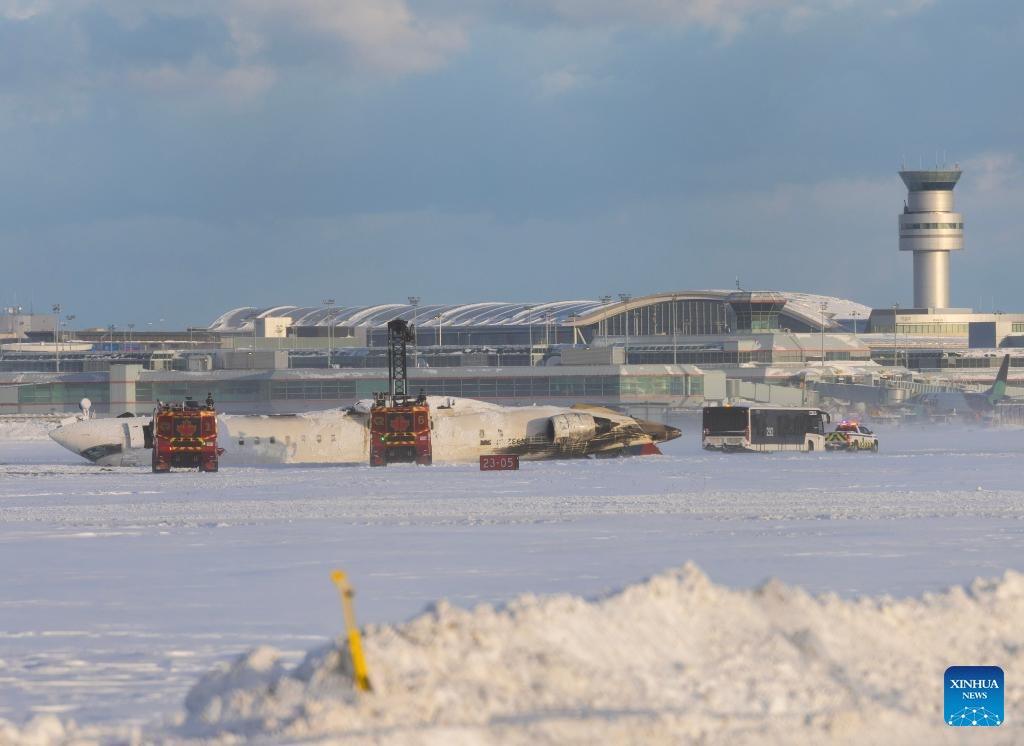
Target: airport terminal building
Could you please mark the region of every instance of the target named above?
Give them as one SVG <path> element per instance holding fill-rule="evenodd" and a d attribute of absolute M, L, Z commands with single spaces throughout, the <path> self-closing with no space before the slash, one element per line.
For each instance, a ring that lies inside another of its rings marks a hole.
<path fill-rule="evenodd" d="M 561 403 L 583 401 L 624 408 L 692 409 L 707 401 L 746 396 L 801 405 L 809 402 L 804 383 L 846 368 L 871 378 L 870 385 L 904 385 L 911 371 L 944 377 L 951 368 L 961 380 L 975 370 L 982 381 L 1008 352 L 1014 369 L 1024 367 L 1024 313 L 980 313 L 950 306 L 950 254 L 963 250 L 964 217 L 954 209 L 953 192 L 961 173 L 956 168 L 899 172 L 908 192 L 898 223 L 899 249 L 913 255 L 914 305 L 874 309 L 849 299 L 790 291 L 679 290 L 634 297 L 626 293 L 594 299 L 523 303 L 491 301 L 450 305 L 428 304 L 411 295 L 406 302 L 353 307 L 326 300 L 322 306 L 252 306 L 227 310 L 205 327 L 176 332 L 109 328 L 63 333 L 59 316 L 27 318 L 19 307 L 5 309 L 0 339 L 0 413 L 70 411 L 86 396 L 103 412 L 144 411 L 158 401 L 212 393 L 227 411 L 280 412 L 348 405 L 383 389 L 386 381 L 386 324 L 399 317 L 416 328 L 410 363 L 413 386 L 429 394 L 472 397 L 508 403 Z M 790 391 L 739 390 L 738 384 L 794 389 Z"/>

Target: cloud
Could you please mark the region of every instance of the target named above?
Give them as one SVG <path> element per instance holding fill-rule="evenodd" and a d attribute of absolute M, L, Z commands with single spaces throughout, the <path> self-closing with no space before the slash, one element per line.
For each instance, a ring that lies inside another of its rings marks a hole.
<path fill-rule="evenodd" d="M 1015 154 L 1008 152 L 987 152 L 970 157 L 964 164 L 964 169 L 974 183 L 975 187 L 979 192 L 987 193 L 990 197 L 1005 193 L 1009 190 L 1019 191 L 1024 180 L 1024 171 Z"/>
<path fill-rule="evenodd" d="M 54 112 L 62 108 L 57 103 L 68 89 L 94 91 L 119 90 L 124 86 L 203 100 L 208 94 L 225 95 L 228 102 L 261 96 L 292 66 L 315 67 L 331 76 L 390 77 L 431 71 L 445 65 L 466 46 L 467 38 L 463 20 L 416 14 L 405 0 L 218 0 L 206 3 L 195 0 L 151 0 L 143 4 L 130 0 L 0 0 L 0 95 L 34 98 L 49 94 Z"/>
<path fill-rule="evenodd" d="M 0 0 L 0 19 L 14 21 L 25 21 L 34 17 L 46 11 L 50 4 L 44 0 Z"/>
<path fill-rule="evenodd" d="M 274 83 L 276 76 L 272 69 L 258 65 L 234 67 L 223 69 L 199 61 L 185 66 L 162 65 L 155 67 L 129 71 L 124 78 L 134 87 L 161 95 L 213 96 L 238 104 L 251 100 L 261 95 Z"/>
<path fill-rule="evenodd" d="M 571 68 L 562 68 L 543 73 L 540 78 L 541 94 L 546 97 L 554 97 L 559 96 L 588 83 L 591 78 Z"/>
<path fill-rule="evenodd" d="M 779 19 L 782 29 L 792 32 L 805 30 L 814 20 L 831 13 L 860 13 L 879 16 L 900 16 L 915 13 L 931 4 L 934 0 L 521 0 L 513 6 L 504 6 L 495 15 L 518 19 L 530 25 L 564 24 L 576 27 L 601 27 L 624 28 L 647 27 L 685 29 L 707 29 L 729 40 L 763 17 Z"/>
<path fill-rule="evenodd" d="M 586 25 L 592 24 L 633 25 L 670 24 L 676 26 L 700 26 L 709 28 L 731 35 L 739 31 L 747 19 L 760 12 L 778 10 L 792 4 L 783 0 L 549 0 L 550 11 L 568 22 Z"/>
<path fill-rule="evenodd" d="M 449 19 L 433 19 L 415 15 L 404 0 L 248 0 L 233 0 L 225 13 L 241 49 L 250 56 L 269 55 L 282 40 L 310 41 L 338 45 L 362 71 L 392 75 L 429 71 L 443 65 L 466 45 L 466 33 L 461 21 Z"/>

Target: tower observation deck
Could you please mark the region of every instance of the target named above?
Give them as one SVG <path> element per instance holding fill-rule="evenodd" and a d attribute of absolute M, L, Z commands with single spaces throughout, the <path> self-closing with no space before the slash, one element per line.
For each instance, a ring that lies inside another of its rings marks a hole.
<path fill-rule="evenodd" d="M 914 307 L 919 308 L 946 308 L 950 307 L 949 286 L 949 252 L 963 249 L 963 216 L 954 211 L 953 190 L 962 174 L 958 167 L 951 170 L 900 171 L 900 175 L 908 190 L 908 195 L 903 214 L 899 216 L 899 250 L 914 252 Z"/>

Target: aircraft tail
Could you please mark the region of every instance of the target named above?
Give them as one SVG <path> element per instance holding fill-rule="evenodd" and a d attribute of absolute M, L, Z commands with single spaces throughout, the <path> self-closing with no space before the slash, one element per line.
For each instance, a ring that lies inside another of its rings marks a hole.
<path fill-rule="evenodd" d="M 994 405 L 999 401 L 1006 397 L 1006 391 L 1008 372 L 1010 361 L 1010 355 L 1006 354 L 1003 360 L 999 370 L 995 381 L 992 386 L 986 393 L 986 397 L 990 405 Z"/>

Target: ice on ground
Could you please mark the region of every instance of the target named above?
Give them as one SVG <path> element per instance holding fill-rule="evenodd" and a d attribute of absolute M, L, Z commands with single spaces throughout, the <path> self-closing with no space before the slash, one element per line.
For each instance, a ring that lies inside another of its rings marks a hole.
<path fill-rule="evenodd" d="M 186 719 L 175 735 L 185 738 L 270 738 L 287 741 L 318 739 L 358 743 L 512 743 L 893 744 L 960 743 L 942 719 L 942 676 L 947 665 L 965 662 L 1003 667 L 1007 680 L 1019 680 L 1024 664 L 1024 575 L 1008 570 L 1003 578 L 910 599 L 817 597 L 774 580 L 754 590 L 736 590 L 712 583 L 694 564 L 688 564 L 594 601 L 572 595 L 522 596 L 502 608 L 483 605 L 467 610 L 442 602 L 405 624 L 367 627 L 364 642 L 374 693 L 363 694 L 354 690 L 348 647 L 331 645 L 310 652 L 300 665 L 287 670 L 271 649 L 261 647 L 208 673 L 188 694 Z M 1005 690 L 1007 712 L 1021 712 L 1024 690 L 1018 687 Z M 1009 718 L 1000 735 L 1019 740 L 1021 728 Z"/>

